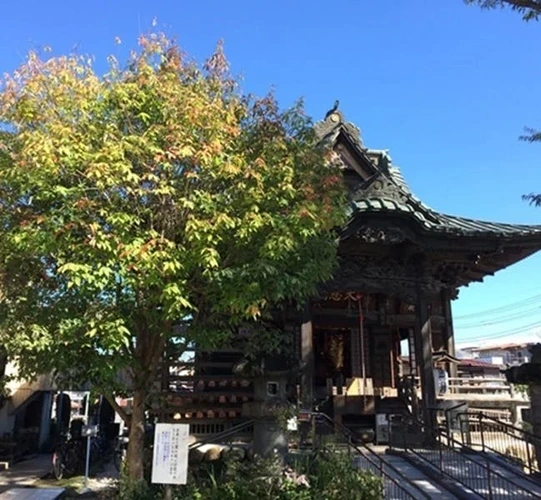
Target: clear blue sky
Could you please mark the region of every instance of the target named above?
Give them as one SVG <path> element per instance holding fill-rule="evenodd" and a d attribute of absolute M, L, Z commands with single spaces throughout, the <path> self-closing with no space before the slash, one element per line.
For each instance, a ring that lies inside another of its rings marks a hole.
<path fill-rule="evenodd" d="M 541 100 L 537 87 L 541 78 L 541 23 L 525 23 L 510 11 L 481 11 L 458 0 L 343 0 L 339 2 L 297 0 L 251 1 L 116 1 L 3 0 L 0 24 L 0 72 L 13 71 L 30 47 L 51 46 L 54 54 L 75 50 L 95 55 L 100 68 L 109 53 L 121 53 L 134 45 L 138 34 L 149 28 L 154 16 L 168 33 L 177 36 L 184 49 L 199 60 L 210 54 L 217 40 L 223 38 L 234 73 L 243 74 L 245 90 L 262 94 L 272 85 L 283 106 L 303 95 L 308 113 L 319 120 L 337 97 L 347 118 L 360 126 L 367 147 L 389 149 L 394 162 L 399 165 L 415 193 L 433 208 L 457 215 L 515 223 L 541 223 L 541 211 L 521 202 L 521 194 L 541 189 L 541 144 L 528 145 L 517 140 L 525 125 L 541 128 Z M 473 337 L 496 335 L 538 322 L 541 326 L 541 300 L 506 309 L 506 318 L 515 313 L 522 318 L 480 328 L 464 328 L 488 319 L 486 315 L 460 321 L 460 316 L 498 307 L 540 294 L 541 254 L 461 292 L 459 300 L 454 303 L 455 325 L 458 341 Z M 123 42 L 119 48 L 113 44 L 117 35 Z"/>

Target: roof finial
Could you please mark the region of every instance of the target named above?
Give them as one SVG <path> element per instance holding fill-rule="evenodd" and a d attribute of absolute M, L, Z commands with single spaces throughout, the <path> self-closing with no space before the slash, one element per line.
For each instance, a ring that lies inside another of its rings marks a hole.
<path fill-rule="evenodd" d="M 335 100 L 333 107 L 328 111 L 327 112 L 324 119 L 327 120 L 327 118 L 337 111 L 337 110 L 339 106 L 339 100 Z"/>

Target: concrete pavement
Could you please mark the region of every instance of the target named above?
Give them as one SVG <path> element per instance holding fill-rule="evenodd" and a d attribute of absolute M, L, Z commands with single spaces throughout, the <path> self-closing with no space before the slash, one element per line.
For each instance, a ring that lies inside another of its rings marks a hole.
<path fill-rule="evenodd" d="M 48 454 L 42 454 L 16 463 L 6 470 L 0 471 L 0 493 L 10 488 L 23 486 L 24 487 L 30 486 L 51 472 L 52 455 Z"/>

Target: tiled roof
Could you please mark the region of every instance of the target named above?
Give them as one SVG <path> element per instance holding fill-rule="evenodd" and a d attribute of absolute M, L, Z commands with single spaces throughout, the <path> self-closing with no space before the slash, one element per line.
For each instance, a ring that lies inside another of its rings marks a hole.
<path fill-rule="evenodd" d="M 475 359 L 461 359 L 458 366 L 461 367 L 471 367 L 488 368 L 499 369 L 499 365 L 497 365 Z"/>
<path fill-rule="evenodd" d="M 473 348 L 470 350 L 473 352 L 491 351 L 498 350 L 502 350 L 518 348 L 523 348 L 533 344 L 534 342 L 532 339 L 532 342 L 515 343 L 499 344 L 490 345 Z"/>
<path fill-rule="evenodd" d="M 436 212 L 413 200 L 400 201 L 383 197 L 362 199 L 354 202 L 355 209 L 352 215 L 358 212 L 369 213 L 384 212 L 400 213 L 414 217 L 425 230 L 452 234 L 478 236 L 497 233 L 504 235 L 515 236 L 541 235 L 541 226 L 535 225 L 525 225 L 489 222 L 444 214 Z"/>
<path fill-rule="evenodd" d="M 391 163 L 391 159 L 385 150 L 370 150 L 364 146 L 360 136 L 360 130 L 354 125 L 345 121 L 341 112 L 337 111 L 323 121 L 316 124 L 316 132 L 323 142 L 335 143 L 341 135 L 345 136 L 362 158 L 371 164 L 376 174 L 357 189 L 353 197 L 349 224 L 354 224 L 357 215 L 369 213 L 387 213 L 398 214 L 410 217 L 417 221 L 421 229 L 428 232 L 462 236 L 488 236 L 493 235 L 514 237 L 541 236 L 541 226 L 499 223 L 477 220 L 440 213 L 427 206 L 412 193 L 399 168 Z M 378 181 L 381 187 L 373 188 Z"/>

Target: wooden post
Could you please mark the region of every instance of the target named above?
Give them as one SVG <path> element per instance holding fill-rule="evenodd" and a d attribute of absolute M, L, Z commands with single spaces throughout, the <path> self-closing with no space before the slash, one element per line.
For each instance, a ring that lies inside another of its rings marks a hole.
<path fill-rule="evenodd" d="M 301 360 L 302 364 L 301 381 L 301 401 L 303 409 L 312 409 L 313 403 L 313 387 L 314 365 L 313 332 L 313 325 L 310 304 L 307 304 L 304 311 L 301 328 Z"/>
<path fill-rule="evenodd" d="M 445 319 L 445 349 L 447 353 L 454 357 L 456 355 L 453 323 L 451 302 L 449 290 L 444 288 L 441 292 L 441 299 L 443 311 Z M 457 367 L 456 363 L 449 363 L 449 376 L 453 378 L 457 378 Z"/>
<path fill-rule="evenodd" d="M 164 488 L 164 496 L 165 500 L 172 500 L 173 498 L 173 490 L 171 485 L 167 484 Z"/>
<path fill-rule="evenodd" d="M 435 413 L 430 410 L 436 407 L 436 399 L 433 360 L 433 349 L 430 319 L 426 294 L 419 285 L 417 289 L 416 320 L 416 326 L 414 331 L 416 339 L 416 347 L 421 379 L 422 407 L 423 419 L 426 425 L 432 427 L 435 423 Z"/>

